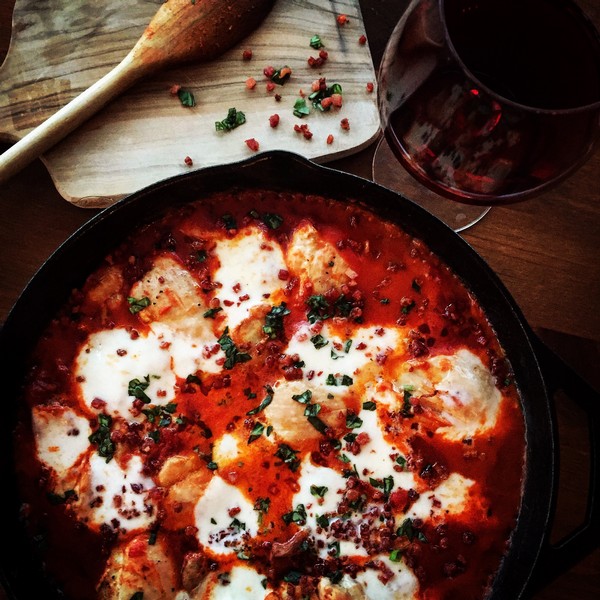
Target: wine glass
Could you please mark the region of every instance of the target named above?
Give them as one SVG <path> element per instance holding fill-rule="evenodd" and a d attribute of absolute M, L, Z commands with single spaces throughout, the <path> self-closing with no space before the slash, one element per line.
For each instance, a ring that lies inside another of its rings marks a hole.
<path fill-rule="evenodd" d="M 572 0 L 411 0 L 388 41 L 378 73 L 378 100 L 384 134 L 373 159 L 373 180 L 396 190 L 421 205 L 459 232 L 478 221 L 493 205 L 529 198 L 568 176 L 591 155 L 600 130 L 600 34 Z M 406 170 L 392 168 L 396 157 Z"/>

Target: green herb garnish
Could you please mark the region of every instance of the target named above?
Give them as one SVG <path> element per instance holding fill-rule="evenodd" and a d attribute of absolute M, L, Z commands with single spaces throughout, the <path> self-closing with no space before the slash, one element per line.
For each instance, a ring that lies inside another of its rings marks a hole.
<path fill-rule="evenodd" d="M 230 131 L 238 127 L 246 122 L 246 118 L 244 113 L 242 111 L 238 111 L 234 108 L 230 108 L 227 115 L 224 120 L 215 122 L 215 127 L 216 131 Z"/>

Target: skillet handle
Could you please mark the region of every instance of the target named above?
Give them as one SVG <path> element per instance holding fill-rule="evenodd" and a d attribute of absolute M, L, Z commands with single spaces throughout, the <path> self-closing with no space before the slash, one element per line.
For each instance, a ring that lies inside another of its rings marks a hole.
<path fill-rule="evenodd" d="M 540 364 L 550 397 L 554 397 L 559 390 L 564 392 L 587 413 L 589 434 L 590 462 L 589 483 L 586 510 L 582 524 L 555 544 L 550 544 L 548 537 L 543 544 L 533 577 L 532 586 L 534 590 L 542 588 L 559 575 L 567 571 L 600 545 L 600 484 L 600 394 L 586 381 L 566 364 L 536 336 L 532 334 L 532 342 Z"/>

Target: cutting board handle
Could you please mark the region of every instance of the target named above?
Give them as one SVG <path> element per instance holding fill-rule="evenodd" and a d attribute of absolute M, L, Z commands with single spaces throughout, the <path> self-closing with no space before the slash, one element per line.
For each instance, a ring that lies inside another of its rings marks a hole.
<path fill-rule="evenodd" d="M 143 66 L 136 60 L 133 50 L 115 67 L 103 77 L 76 97 L 45 121 L 0 155 L 0 183 L 4 182 L 52 147 L 96 113 L 112 99 L 129 87 L 144 74 Z"/>

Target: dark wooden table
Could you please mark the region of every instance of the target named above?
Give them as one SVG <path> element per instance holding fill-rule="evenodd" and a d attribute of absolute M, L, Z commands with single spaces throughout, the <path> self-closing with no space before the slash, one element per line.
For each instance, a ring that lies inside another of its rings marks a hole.
<path fill-rule="evenodd" d="M 478 224 L 462 235 L 496 272 L 514 297 L 534 331 L 566 362 L 599 389 L 600 381 L 600 151 L 596 153 L 582 168 L 560 186 L 532 200 L 494 209 Z M 20 291 L 41 264 L 62 241 L 97 212 L 73 207 L 57 193 L 42 163 L 38 160 L 0 188 L 0 323 L 4 320 Z M 572 400 L 560 396 L 556 401 L 561 441 L 561 477 L 557 515 L 554 522 L 553 539 L 559 539 L 579 524 L 584 511 L 589 461 L 589 449 L 586 417 Z M 535 595 L 535 600 L 600 599 L 600 549 L 596 551 Z M 403 3 L 386 0 L 362 0 L 363 13 L 374 60 L 377 65 L 387 37 Z M 373 147 L 331 164 L 336 168 L 370 178 Z M 0 5 L 0 61 L 4 56 L 9 45 L 13 0 L 1 0 Z M 600 28 L 600 3 L 595 0 L 578 0 L 595 24 Z"/>

